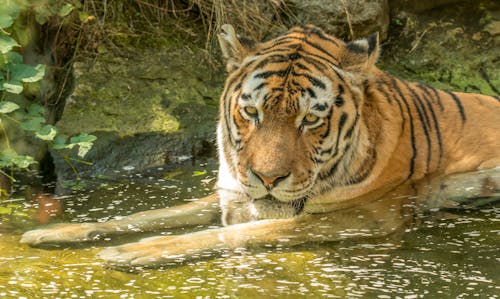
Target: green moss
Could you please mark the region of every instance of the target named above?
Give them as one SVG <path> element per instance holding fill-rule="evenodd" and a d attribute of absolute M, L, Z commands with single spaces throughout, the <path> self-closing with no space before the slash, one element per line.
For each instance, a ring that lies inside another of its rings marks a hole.
<path fill-rule="evenodd" d="M 214 123 L 217 109 L 215 103 L 223 84 L 222 73 L 216 73 L 209 67 L 198 62 L 203 61 L 202 54 L 182 49 L 166 48 L 145 50 L 130 57 L 118 57 L 110 53 L 100 55 L 96 61 L 86 60 L 76 64 L 77 82 L 76 89 L 66 106 L 64 115 L 58 125 L 67 135 L 75 132 L 116 131 L 123 136 L 146 132 L 156 132 L 169 133 L 181 130 L 195 130 L 206 121 Z M 138 49 L 128 48 L 130 54 L 134 53 Z"/>
<path fill-rule="evenodd" d="M 496 19 L 490 12 L 500 8 L 498 4 L 488 1 L 482 1 L 477 3 L 464 3 L 454 8 L 448 7 L 431 11 L 416 19 L 412 17 L 406 20 L 406 25 L 399 33 L 394 29 L 389 45 L 385 47 L 381 63 L 381 68 L 387 70 L 391 73 L 408 80 L 420 81 L 438 88 L 469 92 L 497 95 L 500 89 L 500 53 L 498 49 L 500 45 L 500 36 L 493 36 L 489 34 L 486 27 Z"/>

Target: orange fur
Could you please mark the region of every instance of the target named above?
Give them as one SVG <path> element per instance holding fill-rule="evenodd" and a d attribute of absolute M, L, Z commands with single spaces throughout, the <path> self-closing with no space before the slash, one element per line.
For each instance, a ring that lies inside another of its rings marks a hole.
<path fill-rule="evenodd" d="M 222 46 L 238 48 L 239 57 L 238 68 L 230 70 L 221 102 L 222 154 L 228 162 L 233 176 L 242 182 L 245 191 L 252 197 L 254 186 L 292 173 L 293 179 L 284 192 L 290 192 L 304 184 L 313 185 L 305 192 L 299 192 L 297 198 L 280 198 L 271 193 L 279 201 L 288 202 L 303 196 L 307 198 L 306 208 L 327 203 L 337 203 L 364 195 L 379 189 L 421 179 L 427 175 L 439 176 L 499 166 L 500 148 L 500 103 L 498 98 L 482 95 L 443 91 L 421 84 L 402 81 L 378 69 L 375 65 L 378 54 L 378 36 L 346 44 L 313 26 L 293 27 L 289 32 L 274 39 L 245 49 L 236 36 L 223 33 L 220 38 Z M 297 122 L 311 107 L 310 103 L 299 107 L 315 84 L 315 79 L 324 85 L 332 114 L 321 117 L 323 125 L 302 131 Z M 333 156 L 319 164 L 317 152 L 332 150 L 319 147 L 328 138 L 337 141 L 338 149 L 352 152 L 346 162 Z M 259 110 L 258 118 L 249 119 L 241 108 L 249 102 Z M 336 107 L 333 103 L 341 95 L 343 106 Z M 346 138 L 345 131 L 350 125 L 351 133 Z M 257 177 L 252 184 L 250 176 Z M 236 146 L 233 139 L 239 139 Z M 331 133 L 323 139 L 326 132 Z M 285 59 L 294 55 L 294 59 Z"/>

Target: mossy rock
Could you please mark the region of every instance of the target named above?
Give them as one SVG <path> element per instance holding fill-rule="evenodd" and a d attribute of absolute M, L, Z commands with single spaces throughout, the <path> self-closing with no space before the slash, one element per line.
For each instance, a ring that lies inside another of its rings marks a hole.
<path fill-rule="evenodd" d="M 171 162 L 177 161 L 179 157 L 192 156 L 206 151 L 207 144 L 213 144 L 215 137 L 215 127 L 219 96 L 223 85 L 224 75 L 223 70 L 215 70 L 205 62 L 204 52 L 199 48 L 179 47 L 176 42 L 170 46 L 164 40 L 157 48 L 141 49 L 128 46 L 115 53 L 108 51 L 99 55 L 95 59 L 85 58 L 75 63 L 75 90 L 68 100 L 62 118 L 57 125 L 62 133 L 72 135 L 82 132 L 91 133 L 98 136 L 94 147 L 85 158 L 92 166 L 77 163 L 73 163 L 80 176 L 107 174 L 126 166 L 141 170 Z M 73 172 L 58 154 L 54 152 L 56 167 L 60 180 L 74 178 Z"/>
<path fill-rule="evenodd" d="M 403 19 L 393 19 L 390 41 L 383 46 L 383 54 L 380 64 L 382 69 L 387 70 L 391 73 L 408 80 L 424 82 L 435 87 L 457 91 L 473 92 L 499 96 L 500 90 L 500 50 L 500 35 L 493 35 L 490 27 L 500 20 L 500 4 L 496 1 L 464 2 L 431 10 L 421 15 L 410 15 Z"/>

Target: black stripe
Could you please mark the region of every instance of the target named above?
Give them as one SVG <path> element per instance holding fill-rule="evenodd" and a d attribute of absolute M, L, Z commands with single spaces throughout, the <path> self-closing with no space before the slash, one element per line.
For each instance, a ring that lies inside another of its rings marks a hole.
<path fill-rule="evenodd" d="M 242 93 L 240 96 L 241 99 L 245 101 L 247 101 L 251 99 L 251 94 L 246 93 Z"/>
<path fill-rule="evenodd" d="M 365 180 L 371 173 L 376 163 L 377 159 L 377 152 L 371 146 L 368 152 L 368 156 L 363 162 L 359 168 L 356 172 L 354 176 L 350 178 L 347 184 L 348 185 L 358 184 L 359 183 Z"/>
<path fill-rule="evenodd" d="M 275 55 L 268 56 L 261 60 L 255 67 L 255 69 L 260 69 L 269 64 L 276 63 L 288 63 L 289 61 L 287 57 L 281 54 L 273 54 Z"/>
<path fill-rule="evenodd" d="M 301 42 L 301 38 L 288 36 L 282 36 L 272 40 L 272 44 L 269 47 L 263 48 L 258 52 L 255 54 L 260 55 L 264 55 L 267 51 L 278 48 L 279 47 L 288 44 L 293 45 L 297 45 Z M 289 46 L 286 50 L 290 50 Z"/>
<path fill-rule="evenodd" d="M 229 108 L 230 104 L 230 100 L 226 98 L 228 92 L 230 88 L 230 85 L 225 85 L 227 86 L 223 92 L 223 93 L 221 97 L 221 101 L 223 101 L 224 107 L 223 115 L 227 133 L 230 142 L 234 147 L 235 145 L 234 139 L 231 133 L 230 126 L 230 113 Z"/>
<path fill-rule="evenodd" d="M 432 101 L 435 102 L 437 101 L 437 103 L 441 111 L 444 111 L 444 107 L 442 103 L 441 98 L 438 92 L 435 88 L 421 84 L 422 88 L 425 90 L 430 90 L 432 93 L 434 95 L 430 97 L 434 100 Z"/>
<path fill-rule="evenodd" d="M 331 119 L 333 111 L 333 107 L 330 107 L 329 113 L 328 114 L 326 118 L 327 122 L 326 124 L 327 130 L 324 134 L 323 134 L 319 136 L 323 139 L 325 139 L 325 137 L 329 136 L 330 133 Z"/>
<path fill-rule="evenodd" d="M 288 55 L 289 60 L 292 60 L 293 61 L 298 59 L 302 56 L 299 53 L 295 52 Z"/>
<path fill-rule="evenodd" d="M 446 93 L 455 101 L 455 102 L 459 111 L 459 112 L 461 116 L 462 122 L 463 124 L 466 120 L 466 117 L 464 109 L 460 100 L 457 96 L 457 95 L 452 92 L 445 90 L 442 91 Z"/>
<path fill-rule="evenodd" d="M 310 32 L 315 34 L 321 39 L 329 42 L 335 45 L 335 46 L 339 46 L 337 41 L 336 41 L 327 35 L 321 30 L 317 28 L 313 28 Z"/>
<path fill-rule="evenodd" d="M 306 90 L 310 97 L 314 99 L 315 97 L 316 99 L 316 95 L 312 88 L 306 88 Z M 322 111 L 325 109 L 321 110 Z"/>
<path fill-rule="evenodd" d="M 332 148 L 328 148 L 330 149 L 322 150 L 320 151 L 319 154 L 321 156 L 325 154 L 331 154 L 333 149 Z"/>
<path fill-rule="evenodd" d="M 254 92 L 259 90 L 266 86 L 268 83 L 264 82 L 260 83 L 257 87 L 255 87 L 253 91 L 254 91 Z"/>
<path fill-rule="evenodd" d="M 301 63 L 298 62 L 294 65 L 303 70 L 310 71 L 310 69 L 308 67 Z"/>
<path fill-rule="evenodd" d="M 315 35 L 319 38 L 325 41 L 327 41 L 335 45 L 336 46 L 338 46 L 338 42 L 327 35 L 320 29 L 316 27 L 312 26 L 305 26 L 303 25 L 299 27 L 302 29 L 292 29 L 287 32 L 292 33 L 296 33 L 306 35 L 310 35 L 314 34 Z"/>
<path fill-rule="evenodd" d="M 436 132 L 436 141 L 437 139 L 439 153 L 437 167 L 439 170 L 441 163 L 443 151 L 442 146 L 442 138 L 441 136 L 439 124 L 433 107 L 430 99 L 430 95 L 424 88 L 423 91 L 424 89 L 423 97 L 427 104 L 429 110 L 431 114 L 433 122 L 434 122 L 434 128 Z"/>
<path fill-rule="evenodd" d="M 342 132 L 342 130 L 346 122 L 348 117 L 347 113 L 343 112 L 340 117 L 337 132 L 337 138 L 335 144 L 335 149 L 333 153 L 331 158 L 335 157 L 338 154 L 339 150 L 339 142 L 341 138 Z"/>
<path fill-rule="evenodd" d="M 310 64 L 320 71 L 325 71 L 326 67 L 323 61 L 320 60 L 325 60 L 323 57 L 314 55 L 311 55 L 311 53 L 307 53 L 307 56 L 304 55 L 302 59 L 303 59 L 303 61 Z"/>
<path fill-rule="evenodd" d="M 384 89 L 383 87 L 387 85 L 387 83 L 380 80 L 376 82 L 376 90 L 383 94 L 388 103 L 392 105 L 392 99 L 389 95 Z"/>
<path fill-rule="evenodd" d="M 305 77 L 315 86 L 320 88 L 324 90 L 326 89 L 326 85 L 319 79 L 312 76 L 308 74 L 302 74 L 294 73 L 300 76 L 304 76 Z"/>
<path fill-rule="evenodd" d="M 312 106 L 312 109 L 319 111 L 324 111 L 328 108 L 328 104 L 324 103 L 324 104 L 317 103 Z"/>
<path fill-rule="evenodd" d="M 339 134 L 346 122 L 348 117 L 347 113 L 343 112 L 341 115 L 340 119 L 339 120 L 338 131 L 339 129 Z"/>
<path fill-rule="evenodd" d="M 345 101 L 344 100 L 342 96 L 338 95 L 335 100 L 334 103 L 336 107 L 341 107 L 343 106 Z"/>
<path fill-rule="evenodd" d="M 409 91 L 410 91 L 412 100 L 417 111 L 417 113 L 423 129 L 427 144 L 427 150 L 426 169 L 426 173 L 429 173 L 429 170 L 431 158 L 431 146 L 432 146 L 429 132 L 429 128 L 430 124 L 428 122 L 428 117 L 426 117 L 426 113 L 425 108 L 422 103 L 420 98 L 414 90 L 406 82 L 402 82 Z"/>
<path fill-rule="evenodd" d="M 347 144 L 344 151 L 343 151 L 341 156 L 338 159 L 332 166 L 328 171 L 324 172 L 319 174 L 318 177 L 321 180 L 325 180 L 331 177 L 336 171 L 338 167 L 338 166 L 349 149 L 351 145 Z"/>
<path fill-rule="evenodd" d="M 326 173 L 320 173 L 318 176 L 320 180 L 324 180 L 330 178 L 336 171 L 339 164 L 343 157 L 343 154 L 332 166 Z"/>
<path fill-rule="evenodd" d="M 424 105 L 422 100 L 419 95 L 413 88 L 411 85 L 406 84 L 408 89 L 409 89 L 413 96 L 416 98 L 419 105 L 422 110 L 425 122 L 426 125 L 430 133 L 431 130 L 429 129 L 431 128 L 429 114 L 428 116 L 427 110 Z"/>
<path fill-rule="evenodd" d="M 351 138 L 353 132 L 358 122 L 359 118 L 359 114 L 357 110 L 356 111 L 355 117 L 353 123 L 349 129 L 347 131 L 345 135 L 344 140 L 349 140 L 347 139 Z"/>
<path fill-rule="evenodd" d="M 277 71 L 267 71 L 260 73 L 257 74 L 253 76 L 254 78 L 265 79 L 266 79 L 272 76 L 284 77 L 287 75 L 287 71 L 285 70 L 279 70 Z"/>
<path fill-rule="evenodd" d="M 304 42 L 308 45 L 316 49 L 330 58 L 335 62 L 337 63 L 339 62 L 338 58 L 334 56 L 327 51 L 319 45 L 310 41 L 306 39 L 303 39 Z"/>
<path fill-rule="evenodd" d="M 389 103 L 392 103 L 392 96 L 390 96 L 384 88 L 384 86 L 387 86 L 387 83 L 378 81 L 377 84 L 377 90 L 383 94 L 385 96 Z M 404 116 L 403 108 L 400 100 L 395 96 L 394 97 L 394 101 L 398 104 L 400 115 L 402 122 L 401 131 L 403 132 L 405 127 L 406 119 Z"/>
<path fill-rule="evenodd" d="M 408 176 L 407 176 L 406 180 L 410 179 L 414 173 L 415 167 L 415 160 L 417 156 L 417 152 L 415 136 L 414 128 L 413 119 L 409 105 L 401 90 L 397 84 L 396 78 L 392 77 L 391 82 L 397 93 L 402 101 L 403 101 L 406 108 L 410 124 L 411 145 L 412 149 L 412 155 L 410 159 L 409 172 Z"/>

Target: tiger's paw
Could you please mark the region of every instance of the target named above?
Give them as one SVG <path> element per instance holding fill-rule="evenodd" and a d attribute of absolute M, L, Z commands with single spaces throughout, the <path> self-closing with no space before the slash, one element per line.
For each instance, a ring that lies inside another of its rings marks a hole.
<path fill-rule="evenodd" d="M 188 259 L 196 258 L 199 254 L 208 248 L 200 247 L 200 243 L 193 239 L 189 235 L 171 236 L 164 236 L 147 238 L 135 243 L 131 243 L 113 247 L 108 247 L 100 252 L 97 257 L 103 260 L 109 266 L 113 268 L 124 269 L 149 267 L 157 267 L 165 265 L 182 263 Z"/>
<path fill-rule="evenodd" d="M 60 243 L 70 243 L 99 240 L 103 235 L 103 232 L 99 231 L 96 223 L 64 223 L 62 224 L 56 224 L 44 228 L 27 231 L 22 236 L 19 242 L 31 245 L 51 244 Z"/>

